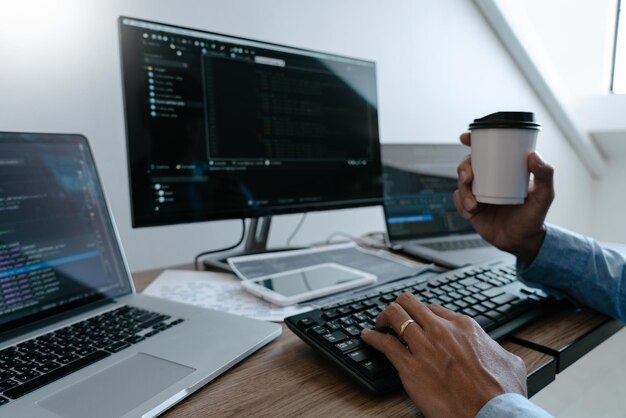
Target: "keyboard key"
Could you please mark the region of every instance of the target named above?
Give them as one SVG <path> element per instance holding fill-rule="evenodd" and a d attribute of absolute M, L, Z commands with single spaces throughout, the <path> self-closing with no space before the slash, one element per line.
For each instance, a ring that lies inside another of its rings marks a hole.
<path fill-rule="evenodd" d="M 394 372 L 394 370 L 390 363 L 385 359 L 381 359 L 375 362 L 370 360 L 366 361 L 360 365 L 360 370 L 369 378 L 373 380 L 390 374 Z"/>
<path fill-rule="evenodd" d="M 113 344 L 106 347 L 105 346 L 105 350 L 114 353 L 121 351 L 131 346 L 131 345 L 125 342 L 118 342 Z"/>
<path fill-rule="evenodd" d="M 363 348 L 358 350 L 348 353 L 348 358 L 355 363 L 358 364 L 371 359 L 375 357 L 380 357 L 380 354 L 371 350 L 367 348 Z"/>
<path fill-rule="evenodd" d="M 314 326 L 319 324 L 315 321 L 309 318 L 306 318 L 299 321 L 298 324 L 301 328 L 308 328 Z"/>
<path fill-rule="evenodd" d="M 369 317 L 364 313 L 360 312 L 353 315 L 353 318 L 358 322 L 363 322 L 369 320 Z"/>
<path fill-rule="evenodd" d="M 371 308 L 377 305 L 377 303 L 373 300 L 369 299 L 371 300 L 366 300 L 362 302 L 363 304 L 366 308 Z"/>
<path fill-rule="evenodd" d="M 310 328 L 306 331 L 309 335 L 320 336 L 326 334 L 330 332 L 327 328 L 320 326 L 317 326 Z"/>
<path fill-rule="evenodd" d="M 457 300 L 452 303 L 460 308 L 464 308 L 468 307 L 468 304 L 462 300 Z"/>
<path fill-rule="evenodd" d="M 13 377 L 16 373 L 12 371 L 2 370 L 4 371 L 0 372 L 0 381 L 4 381 L 5 380 Z"/>
<path fill-rule="evenodd" d="M 364 303 L 359 302 L 351 305 L 350 304 L 350 308 L 351 308 L 353 312 L 358 311 L 365 309 L 365 305 L 362 304 Z"/>
<path fill-rule="evenodd" d="M 503 294 L 503 295 L 495 297 L 490 300 L 497 305 L 501 305 L 506 304 L 519 299 L 517 296 L 510 294 Z"/>
<path fill-rule="evenodd" d="M 471 277 L 464 279 L 457 282 L 465 286 L 475 285 L 476 284 L 481 282 L 475 278 Z"/>
<path fill-rule="evenodd" d="M 453 301 L 453 299 L 446 295 L 443 295 L 438 298 L 444 303 L 449 303 Z"/>
<path fill-rule="evenodd" d="M 338 309 L 337 308 L 337 312 L 341 315 L 347 315 L 353 312 L 353 310 L 349 307 L 342 307 Z"/>
<path fill-rule="evenodd" d="M 460 293 L 456 292 L 452 292 L 448 294 L 448 296 L 454 299 L 461 299 L 463 297 Z"/>
<path fill-rule="evenodd" d="M 327 327 L 330 331 L 334 331 L 342 329 L 341 325 L 335 321 L 331 321 L 326 324 L 326 329 Z"/>
<path fill-rule="evenodd" d="M 347 339 L 347 336 L 341 331 L 335 331 L 329 334 L 326 334 L 322 336 L 324 340 L 333 345 L 346 339 Z"/>
<path fill-rule="evenodd" d="M 153 326 L 170 318 L 169 316 L 165 315 L 159 315 L 150 319 L 142 322 L 139 326 L 143 328 L 149 328 Z"/>
<path fill-rule="evenodd" d="M 380 300 L 385 303 L 390 303 L 396 300 L 397 296 L 396 296 L 392 294 L 387 294 L 380 297 Z"/>
<path fill-rule="evenodd" d="M 344 330 L 347 334 L 353 337 L 357 337 L 360 336 L 361 332 L 361 330 L 358 326 L 354 325 L 352 326 L 346 327 Z"/>
<path fill-rule="evenodd" d="M 500 287 L 504 285 L 506 283 L 497 279 L 493 279 L 493 278 L 488 280 L 488 283 L 492 284 L 493 286 Z"/>
<path fill-rule="evenodd" d="M 478 300 L 471 296 L 468 296 L 464 298 L 465 301 L 471 305 L 477 304 L 479 302 Z"/>
<path fill-rule="evenodd" d="M 377 308 L 371 308 L 367 310 L 366 309 L 365 313 L 370 319 L 375 318 L 380 314 L 381 310 Z"/>
<path fill-rule="evenodd" d="M 18 385 L 20 383 L 12 379 L 9 379 L 1 382 L 0 383 L 0 392 L 3 392 Z"/>
<path fill-rule="evenodd" d="M 488 298 L 493 298 L 497 296 L 501 295 L 505 293 L 502 289 L 496 288 L 490 288 L 490 289 L 483 291 L 482 294 Z"/>
<path fill-rule="evenodd" d="M 82 348 L 76 351 L 76 353 L 77 355 L 82 357 L 90 354 L 97 350 L 96 349 L 96 348 L 88 346 L 89 347 Z"/>
<path fill-rule="evenodd" d="M 36 370 L 42 373 L 47 373 L 62 366 L 59 363 L 55 362 L 50 362 L 45 364 L 38 366 Z"/>
<path fill-rule="evenodd" d="M 479 312 L 480 313 L 484 313 L 488 311 L 488 308 L 485 307 L 479 304 L 474 304 L 473 306 L 472 304 L 472 309 L 473 309 Z"/>
<path fill-rule="evenodd" d="M 344 341 L 337 344 L 335 346 L 339 351 L 344 352 L 350 351 L 356 348 L 357 348 L 361 347 L 361 343 L 359 340 L 355 339 L 350 339 L 345 341 Z"/>
<path fill-rule="evenodd" d="M 136 344 L 146 339 L 142 336 L 140 335 L 135 335 L 130 337 L 129 337 L 124 340 L 125 341 L 131 344 Z"/>
<path fill-rule="evenodd" d="M 444 304 L 443 307 L 450 310 L 455 312 L 461 309 L 461 308 L 456 305 L 452 304 Z"/>
<path fill-rule="evenodd" d="M 29 370 L 17 375 L 15 378 L 16 380 L 24 382 L 35 378 L 36 377 L 41 375 L 42 374 L 34 370 Z"/>
<path fill-rule="evenodd" d="M 445 295 L 447 292 L 439 288 L 435 289 L 433 289 L 431 290 L 432 294 L 436 295 L 438 297 L 442 295 Z"/>
<path fill-rule="evenodd" d="M 326 311 L 325 311 L 322 317 L 327 320 L 332 320 L 337 318 L 341 315 L 335 310 L 334 309 Z"/>
<path fill-rule="evenodd" d="M 30 370 L 35 368 L 36 366 L 36 364 L 35 363 L 27 362 L 15 366 L 15 367 L 12 369 L 19 373 L 23 373 Z"/>
<path fill-rule="evenodd" d="M 473 298 L 481 301 L 486 300 L 487 300 L 487 296 L 483 295 L 482 293 L 474 292 L 473 291 L 472 296 Z"/>
<path fill-rule="evenodd" d="M 493 287 L 492 285 L 485 282 L 481 282 L 474 285 L 474 287 L 475 287 L 481 290 L 485 290 L 489 289 Z"/>
<path fill-rule="evenodd" d="M 339 319 L 339 321 L 344 327 L 348 327 L 355 324 L 356 322 L 353 318 L 347 317 L 345 318 L 343 318 Z"/>
<path fill-rule="evenodd" d="M 462 313 L 471 317 L 474 317 L 479 315 L 479 312 L 471 308 L 466 308 L 462 310 Z"/>

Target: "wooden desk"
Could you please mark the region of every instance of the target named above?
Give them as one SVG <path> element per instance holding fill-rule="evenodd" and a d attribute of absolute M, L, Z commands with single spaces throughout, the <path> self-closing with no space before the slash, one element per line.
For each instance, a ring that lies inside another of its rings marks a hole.
<path fill-rule="evenodd" d="M 283 332 L 280 337 L 192 395 L 165 413 L 165 417 L 249 416 L 260 417 L 295 416 L 301 417 L 342 416 L 378 417 L 383 416 L 404 417 L 420 415 L 418 410 L 404 392 L 381 396 L 373 395 L 365 391 L 318 354 L 283 325 Z M 554 379 L 561 352 L 568 352 L 567 360 L 569 364 L 618 330 L 623 324 L 595 313 L 585 321 L 580 321 L 580 316 L 572 310 L 565 310 L 533 324 L 519 331 L 511 338 L 501 343 L 505 348 L 519 356 L 525 361 L 529 374 L 528 386 L 531 396 Z M 162 270 L 152 270 L 133 274 L 137 291 L 142 291 Z M 191 269 L 190 265 L 175 267 Z"/>

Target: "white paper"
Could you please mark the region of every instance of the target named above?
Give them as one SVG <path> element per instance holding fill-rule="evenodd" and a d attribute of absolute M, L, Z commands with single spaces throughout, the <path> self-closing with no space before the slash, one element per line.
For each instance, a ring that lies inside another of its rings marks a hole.
<path fill-rule="evenodd" d="M 185 270 L 164 270 L 143 292 L 144 294 L 188 304 L 222 311 L 251 318 L 272 321 L 283 321 L 285 317 L 298 314 L 313 309 L 309 306 L 297 305 L 282 307 L 267 302 L 245 291 L 240 285 L 240 281 L 235 275 L 226 273 L 204 272 Z"/>

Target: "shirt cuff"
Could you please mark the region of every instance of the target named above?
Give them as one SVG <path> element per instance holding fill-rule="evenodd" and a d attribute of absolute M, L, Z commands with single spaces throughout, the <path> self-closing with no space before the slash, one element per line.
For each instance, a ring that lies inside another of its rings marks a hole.
<path fill-rule="evenodd" d="M 568 277 L 572 277 L 568 272 L 582 272 L 589 259 L 589 242 L 582 236 L 555 226 L 546 224 L 546 235 L 539 251 L 533 262 L 526 265 L 517 260 L 517 275 L 527 285 L 541 289 L 550 294 L 559 298 L 563 296 L 563 292 L 558 289 L 563 288 Z"/>
<path fill-rule="evenodd" d="M 483 406 L 476 416 L 476 418 L 552 418 L 552 416 L 544 410 L 540 408 L 521 395 L 513 393 L 505 393 L 493 398 Z"/>

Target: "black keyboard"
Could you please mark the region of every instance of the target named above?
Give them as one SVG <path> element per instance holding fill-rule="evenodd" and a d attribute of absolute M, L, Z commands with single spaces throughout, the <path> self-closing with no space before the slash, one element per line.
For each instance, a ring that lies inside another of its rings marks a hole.
<path fill-rule="evenodd" d="M 426 277 L 419 276 L 401 281 L 356 298 L 286 318 L 285 323 L 299 337 L 371 391 L 381 393 L 397 390 L 401 385 L 397 372 L 383 354 L 366 345 L 360 338 L 362 328 L 375 328 L 375 320 L 379 313 L 401 293 L 410 292 L 426 304 L 436 303 L 456 312 L 472 316 L 492 338 L 500 338 L 547 312 L 553 304 L 549 303 L 550 298 L 540 290 L 527 287 L 517 280 L 514 266 L 503 262 L 497 262 L 475 267 L 468 267 Z"/>
<path fill-rule="evenodd" d="M 454 241 L 444 241 L 426 242 L 418 244 L 434 250 L 441 251 L 447 251 L 460 250 L 472 248 L 477 248 L 486 247 L 491 244 L 480 238 L 475 239 L 469 239 Z"/>
<path fill-rule="evenodd" d="M 0 405 L 5 404 L 89 365 L 107 357 L 113 353 L 119 352 L 183 321 L 182 319 L 128 306 L 124 306 L 4 349 L 0 350 Z"/>

